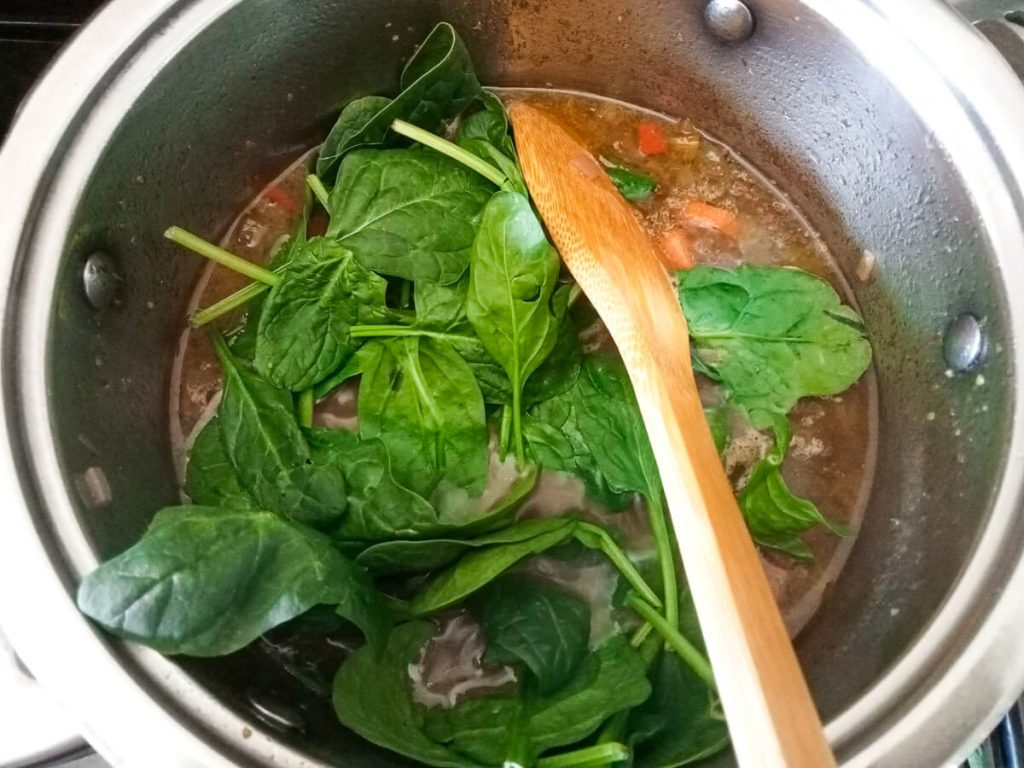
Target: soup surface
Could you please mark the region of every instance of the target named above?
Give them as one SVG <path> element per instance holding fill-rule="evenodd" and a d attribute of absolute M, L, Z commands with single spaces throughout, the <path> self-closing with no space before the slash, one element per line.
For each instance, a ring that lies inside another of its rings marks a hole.
<path fill-rule="evenodd" d="M 731 151 L 697 126 L 614 101 L 577 93 L 507 89 L 501 95 L 542 105 L 572 127 L 603 162 L 627 167 L 655 180 L 652 194 L 634 203 L 636 214 L 671 262 L 681 258 L 693 264 L 733 267 L 743 264 L 798 267 L 828 280 L 848 303 L 852 297 L 825 246 L 805 220 L 770 183 Z M 874 382 L 870 372 L 842 395 L 801 400 L 790 414 L 794 436 L 783 466 L 784 477 L 795 494 L 813 501 L 827 518 L 846 525 L 854 534 L 841 538 L 819 525 L 803 536 L 814 554 L 813 563 L 800 563 L 766 549 L 762 553 L 763 564 L 790 631 L 794 635 L 811 619 L 828 585 L 836 579 L 855 540 L 872 478 L 876 423 Z M 175 457 L 182 472 L 192 440 L 216 409 L 222 385 L 221 370 L 204 329 L 183 331 L 171 385 L 170 410 Z M 223 248 L 263 265 L 302 212 L 306 175 L 316 153 L 303 155 L 242 211 L 222 241 Z M 519 512 L 521 517 L 550 516 L 571 512 L 622 530 L 633 557 L 653 556 L 650 532 L 639 501 L 624 513 L 613 513 L 586 497 L 581 480 L 546 470 Z M 730 424 L 730 441 L 722 460 L 737 489 L 744 487 L 752 466 L 771 448 L 770 437 L 745 425 Z M 553 558 L 538 558 L 531 566 L 597 604 L 608 601 L 612 570 L 603 564 L 564 573 Z M 314 426 L 355 429 L 357 385 L 345 384 L 315 404 Z M 211 262 L 198 283 L 189 309 L 204 308 L 242 288 L 249 280 Z M 474 685 L 449 668 L 418 688 L 424 703 L 464 693 Z M 476 642 L 455 613 L 433 642 L 461 648 L 461 658 L 467 658 L 466 646 Z M 657 124 L 665 139 L 665 151 L 646 155 L 637 139 L 641 124 Z M 725 231 L 686 203 L 696 199 L 736 214 Z M 595 316 L 579 335 L 585 349 L 610 346 L 610 339 Z M 498 493 L 514 480 L 511 466 L 492 455 L 490 493 Z M 315 668 L 317 654 L 337 657 L 338 641 L 307 641 L 304 664 Z M 700 385 L 708 406 L 722 398 L 713 382 L 703 378 Z M 216 321 L 221 331 L 230 332 L 245 320 L 238 312 Z M 610 611 L 593 611 L 593 631 L 607 631 Z M 295 672 L 295 649 L 279 657 Z M 309 229 L 320 234 L 327 222 L 314 216 Z M 474 684 L 488 686 L 502 681 L 483 677 Z M 275 654 L 272 642 L 263 649 Z"/>

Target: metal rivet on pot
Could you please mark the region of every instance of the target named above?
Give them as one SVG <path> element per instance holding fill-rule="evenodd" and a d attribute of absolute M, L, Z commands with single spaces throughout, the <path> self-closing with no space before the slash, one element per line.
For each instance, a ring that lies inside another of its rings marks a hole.
<path fill-rule="evenodd" d="M 755 22 L 753 14 L 748 6 L 740 0 L 709 0 L 704 11 L 704 19 L 709 30 L 722 41 L 735 43 L 747 40 L 754 31 Z"/>
<path fill-rule="evenodd" d="M 254 713 L 260 719 L 269 725 L 282 730 L 289 730 L 304 731 L 306 724 L 305 718 L 299 708 L 283 701 L 271 692 L 261 690 L 249 689 L 247 696 Z"/>
<path fill-rule="evenodd" d="M 89 302 L 95 309 L 102 310 L 110 306 L 118 292 L 122 278 L 112 257 L 104 252 L 98 251 L 87 257 L 83 271 L 83 285 L 86 296 Z"/>
<path fill-rule="evenodd" d="M 955 372 L 964 372 L 970 370 L 978 364 L 984 355 L 985 341 L 981 323 L 977 317 L 970 313 L 962 313 L 950 323 L 946 330 L 943 345 L 943 349 L 945 360 L 950 369 Z"/>

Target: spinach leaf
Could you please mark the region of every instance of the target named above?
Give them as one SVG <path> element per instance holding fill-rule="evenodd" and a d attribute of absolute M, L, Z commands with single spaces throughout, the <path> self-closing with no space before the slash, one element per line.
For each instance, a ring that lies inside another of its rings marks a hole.
<path fill-rule="evenodd" d="M 396 479 L 403 485 L 423 495 L 429 495 L 443 477 L 450 483 L 464 487 L 469 494 L 478 495 L 483 489 L 487 475 L 487 433 L 482 395 L 469 367 L 446 341 L 425 337 L 405 337 L 371 342 L 375 352 L 366 363 L 360 387 L 357 408 L 361 435 L 365 438 L 379 438 L 387 447 Z"/>
<path fill-rule="evenodd" d="M 484 108 L 471 114 L 463 119 L 456 136 L 456 144 L 495 166 L 506 176 L 511 189 L 525 196 L 528 192 L 519 164 L 514 144 L 509 132 L 509 123 L 506 111 L 500 99 L 495 94 L 483 90 L 478 97 Z"/>
<path fill-rule="evenodd" d="M 716 694 L 674 653 L 663 652 L 660 656 L 652 676 L 652 692 L 650 698 L 630 713 L 628 726 L 629 740 L 634 749 L 634 765 L 638 768 L 670 768 L 691 764 L 720 751 L 728 744 L 729 736 Z"/>
<path fill-rule="evenodd" d="M 401 550 L 404 540 L 445 535 L 472 535 L 509 522 L 519 504 L 532 489 L 536 481 L 536 471 L 532 468 L 513 479 L 501 495 L 495 496 L 489 490 L 481 496 L 470 498 L 462 489 L 448 488 L 444 482 L 428 500 L 398 483 L 393 476 L 390 456 L 380 439 L 361 439 L 357 434 L 335 429 L 314 429 L 307 434 L 314 460 L 342 467 L 348 492 L 348 512 L 339 525 L 329 532 L 336 541 L 376 543 L 386 551 L 390 548 Z"/>
<path fill-rule="evenodd" d="M 521 461 L 525 459 L 521 420 L 523 386 L 529 377 L 550 353 L 557 339 L 559 319 L 552 310 L 551 299 L 558 277 L 560 262 L 527 198 L 515 192 L 499 192 L 493 196 L 485 209 L 472 250 L 467 315 L 487 351 L 503 366 L 511 382 L 512 396 L 512 437 L 517 458 Z"/>
<path fill-rule="evenodd" d="M 571 390 L 532 407 L 524 425 L 531 456 L 548 469 L 576 474 L 583 479 L 591 496 L 613 509 L 620 509 L 628 503 L 630 493 L 643 493 L 649 496 L 660 491 L 660 485 L 653 456 L 630 382 L 620 362 L 608 356 L 588 355 L 583 359 L 576 383 Z"/>
<path fill-rule="evenodd" d="M 276 387 L 236 362 L 222 339 L 215 336 L 214 345 L 224 372 L 224 388 L 218 414 L 223 449 L 242 486 L 262 508 L 317 526 L 327 525 L 337 520 L 345 511 L 346 502 L 344 479 L 339 468 L 312 462 L 307 444 L 297 423 L 291 393 Z"/>
<path fill-rule="evenodd" d="M 559 395 L 574 388 L 579 376 L 582 362 L 582 354 L 578 335 L 569 311 L 569 301 L 574 285 L 564 284 L 554 292 L 551 303 L 553 312 L 558 322 L 555 343 L 550 353 L 527 380 L 524 387 L 523 400 L 524 406 L 528 408 L 535 404 Z"/>
<path fill-rule="evenodd" d="M 870 363 L 871 351 L 860 318 L 852 308 L 843 305 L 833 288 L 824 280 L 798 269 L 742 266 L 734 271 L 701 266 L 678 273 L 678 292 L 693 341 L 693 355 L 727 390 L 731 403 L 747 409 L 755 428 L 771 427 L 773 414 L 786 414 L 801 397 L 834 395 L 845 390 L 862 375 Z"/>
<path fill-rule="evenodd" d="M 521 692 L 517 695 L 494 695 L 479 699 L 465 701 L 450 710 L 430 710 L 423 728 L 428 736 L 481 763 L 498 767 L 509 760 L 530 766 L 544 750 L 577 742 L 591 734 L 612 715 L 640 704 L 650 695 L 651 688 L 646 676 L 644 662 L 624 637 L 617 636 L 610 639 L 588 656 L 565 686 L 551 694 L 543 695 Z"/>
<path fill-rule="evenodd" d="M 432 579 L 424 590 L 415 596 L 410 603 L 410 610 L 414 616 L 430 615 L 460 602 L 498 577 L 509 568 L 528 556 L 542 552 L 565 541 L 571 536 L 577 522 L 570 518 L 549 518 L 545 520 L 530 521 L 541 531 L 530 538 L 513 543 L 498 544 L 467 553 Z"/>
<path fill-rule="evenodd" d="M 730 409 L 726 406 L 704 408 L 704 413 L 715 445 L 717 450 L 720 455 L 725 451 L 729 441 L 729 429 Z"/>
<path fill-rule="evenodd" d="M 466 323 L 466 306 L 469 284 L 468 276 L 463 276 L 457 282 L 447 285 L 427 280 L 416 282 L 414 298 L 416 314 L 416 327 L 436 331 L 450 331 Z"/>
<path fill-rule="evenodd" d="M 187 461 L 185 490 L 193 503 L 202 506 L 241 509 L 256 509 L 255 503 L 242 487 L 223 447 L 219 419 L 215 415 L 197 435 Z"/>
<path fill-rule="evenodd" d="M 323 535 L 268 512 L 202 507 L 179 507 L 162 510 L 142 539 L 127 551 L 100 566 L 82 581 L 77 595 L 79 609 L 112 632 L 169 654 L 216 657 L 238 650 L 272 628 L 320 604 L 336 605 L 338 612 L 361 628 L 371 643 L 380 647 L 387 635 L 390 619 L 366 573 L 341 556 Z"/>
<path fill-rule="evenodd" d="M 660 494 L 660 481 L 653 455 L 632 387 L 623 365 L 617 358 L 592 354 L 584 360 L 577 385 L 574 391 L 574 406 L 579 432 L 593 456 L 596 464 L 613 492 L 641 492 L 649 498 Z"/>
<path fill-rule="evenodd" d="M 574 389 L 534 406 L 524 418 L 523 427 L 528 456 L 546 469 L 576 475 L 582 480 L 590 497 L 612 510 L 622 510 L 630 501 L 633 495 L 613 492 L 606 478 L 600 470 L 578 426 L 574 397 Z"/>
<path fill-rule="evenodd" d="M 422 730 L 424 716 L 422 710 L 414 704 L 410 689 L 409 665 L 414 664 L 435 630 L 430 622 L 420 621 L 400 625 L 390 633 L 384 653 L 375 654 L 368 647 L 360 648 L 341 665 L 334 682 L 333 697 L 334 709 L 341 723 L 368 741 L 416 761 L 441 768 L 475 768 L 478 764 L 425 736 Z"/>
<path fill-rule="evenodd" d="M 350 379 L 362 375 L 368 362 L 372 361 L 375 357 L 376 353 L 372 345 L 368 347 L 359 347 L 341 368 L 316 385 L 313 389 L 315 399 L 323 398 L 335 389 Z"/>
<path fill-rule="evenodd" d="M 440 23 L 435 27 L 406 64 L 400 78 L 400 94 L 392 100 L 377 96 L 364 97 L 349 104 L 343 111 L 324 143 L 317 164 L 317 174 L 329 185 L 339 161 L 348 152 L 359 147 L 378 146 L 385 142 L 391 122 L 400 118 L 432 132 L 437 132 L 445 121 L 456 116 L 481 92 L 468 51 L 450 23 Z"/>
<path fill-rule="evenodd" d="M 505 576 L 477 595 L 471 604 L 474 616 L 481 626 L 487 641 L 485 662 L 501 664 L 523 663 L 535 677 L 538 693 L 548 694 L 566 684 L 586 656 L 590 632 L 590 609 L 585 601 L 553 585 L 514 576 Z"/>
<path fill-rule="evenodd" d="M 474 172 L 441 154 L 422 148 L 387 150 L 362 150 L 351 153 L 342 165 L 338 183 L 330 195 L 331 221 L 326 236 L 352 251 L 361 265 L 373 271 L 415 281 L 428 280 L 446 284 L 457 281 L 466 270 L 482 210 L 494 191 L 493 185 Z"/>
<path fill-rule="evenodd" d="M 313 457 L 317 462 L 339 467 L 344 475 L 347 493 L 347 513 L 338 525 L 331 530 L 331 537 L 341 540 L 374 541 L 416 535 L 437 525 L 437 515 L 432 505 L 420 495 L 400 484 L 393 475 L 391 458 L 381 439 L 361 439 L 359 435 L 340 429 L 319 428 L 308 431 L 307 437 Z"/>
<path fill-rule="evenodd" d="M 765 457 L 754 466 L 746 483 L 739 495 L 738 502 L 753 538 L 761 545 L 782 551 L 799 560 L 808 561 L 813 559 L 813 552 L 799 537 L 814 525 L 823 524 L 839 537 L 849 535 L 848 529 L 827 519 L 811 501 L 795 496 L 788 487 L 782 475 L 781 466 L 791 439 L 791 429 L 786 416 L 776 416 L 774 420 L 775 444 Z"/>
<path fill-rule="evenodd" d="M 605 170 L 615 186 L 623 197 L 633 203 L 647 199 L 653 192 L 656 186 L 655 181 L 651 178 L 619 166 L 611 165 L 606 165 Z"/>
<path fill-rule="evenodd" d="M 366 322 L 380 317 L 385 310 L 386 281 L 359 265 L 345 248 L 323 238 L 314 238 L 296 252 L 281 273 L 281 280 L 271 289 L 260 314 L 255 358 L 256 369 L 273 384 L 295 391 L 305 390 L 334 373 L 351 355 L 361 343 L 349 336 L 350 327 L 361 321 Z"/>
<path fill-rule="evenodd" d="M 564 524 L 559 517 L 539 520 L 528 520 L 470 539 L 449 538 L 383 541 L 366 549 L 356 557 L 357 563 L 376 576 L 412 573 L 425 573 L 447 565 L 469 551 L 480 550 L 500 545 L 521 543 L 561 528 Z"/>

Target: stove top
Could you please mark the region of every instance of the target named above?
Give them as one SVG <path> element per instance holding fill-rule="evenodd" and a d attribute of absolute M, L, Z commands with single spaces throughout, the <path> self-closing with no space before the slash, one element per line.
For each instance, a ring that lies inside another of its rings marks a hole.
<path fill-rule="evenodd" d="M 75 31 L 105 0 L 0 0 L 0 139 L 5 135 L 22 99 L 55 55 Z M 1020 705 L 1011 711 L 990 737 L 961 768 L 1024 768 L 1024 731 Z M 59 765 L 65 768 L 108 768 L 108 764 L 94 754 L 80 754 L 69 762 L 66 754 L 52 761 L 30 761 L 30 765 L 40 768 Z M 0 768 L 5 767 L 0 749 Z"/>

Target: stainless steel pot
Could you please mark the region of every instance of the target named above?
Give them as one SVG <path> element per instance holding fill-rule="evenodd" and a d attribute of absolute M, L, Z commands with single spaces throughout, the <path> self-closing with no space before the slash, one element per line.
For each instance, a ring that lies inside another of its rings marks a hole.
<path fill-rule="evenodd" d="M 1020 514 L 1024 459 L 1021 406 L 1024 321 L 1024 89 L 992 47 L 946 6 L 931 0 L 751 0 L 755 32 L 705 21 L 703 2 L 536 0 L 115 0 L 79 35 L 27 102 L 0 158 L 0 245 L 4 315 L 0 376 L 4 406 L 0 482 L 6 494 L 0 521 L 0 616 L 5 631 L 36 676 L 66 702 L 91 742 L 117 765 L 398 765 L 394 759 L 350 736 L 317 703 L 249 688 L 260 661 L 176 662 L 98 633 L 75 610 L 72 593 L 81 574 L 137 538 L 155 509 L 176 499 L 166 407 L 170 361 L 197 266 L 160 238 L 171 221 L 215 237 L 262 182 L 320 136 L 341 103 L 356 94 L 391 90 L 401 59 L 438 19 L 453 20 L 467 40 L 485 83 L 577 87 L 693 118 L 756 163 L 802 208 L 836 253 L 866 318 L 876 355 L 882 429 L 877 478 L 863 529 L 846 570 L 797 645 L 833 745 L 845 766 L 933 766 L 966 751 L 1024 687 L 1024 515 Z M 876 263 L 872 280 L 855 277 L 868 252 Z M 987 13 L 986 0 L 964 1 L 970 13 Z"/>

